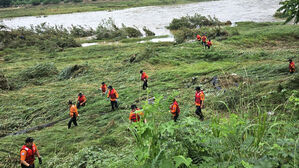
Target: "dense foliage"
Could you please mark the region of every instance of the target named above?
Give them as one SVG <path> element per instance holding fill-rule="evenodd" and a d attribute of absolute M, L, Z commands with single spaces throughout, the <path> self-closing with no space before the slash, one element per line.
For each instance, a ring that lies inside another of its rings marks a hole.
<path fill-rule="evenodd" d="M 286 17 L 286 19 L 285 23 L 287 23 L 291 21 L 292 19 L 295 25 L 296 24 L 299 22 L 299 0 L 286 0 L 279 3 L 282 5 L 278 10 L 280 12 L 282 12 L 282 16 Z"/>

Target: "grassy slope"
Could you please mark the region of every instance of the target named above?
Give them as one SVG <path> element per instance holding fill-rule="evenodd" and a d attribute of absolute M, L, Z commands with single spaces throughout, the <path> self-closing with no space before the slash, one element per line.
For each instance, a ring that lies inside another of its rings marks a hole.
<path fill-rule="evenodd" d="M 107 1 L 103 0 L 99 0 L 99 1 L 87 3 L 79 3 L 57 4 L 37 6 L 33 6 L 16 8 L 6 8 L 0 9 L 0 18 L 16 17 L 27 16 L 34 16 L 47 15 L 62 14 L 78 12 L 86 12 L 93 11 L 110 10 L 121 9 L 135 7 L 145 6 L 158 5 L 179 4 L 195 2 L 199 2 L 196 0 L 136 0 L 111 0 Z M 207 1 L 205 0 L 199 0 L 202 1 Z"/>
<path fill-rule="evenodd" d="M 177 45 L 170 43 L 151 43 L 145 44 L 127 43 L 93 46 L 85 48 L 72 48 L 58 53 L 43 53 L 32 47 L 24 49 L 6 50 L 0 52 L 0 57 L 10 58 L 8 62 L 1 61 L 1 68 L 8 78 L 11 78 L 24 68 L 43 62 L 53 62 L 61 70 L 69 65 L 89 63 L 89 72 L 84 76 L 69 80 L 59 81 L 54 77 L 40 80 L 38 85 L 29 82 L 26 87 L 15 91 L 1 91 L 0 125 L 2 134 L 34 126 L 68 116 L 68 109 L 66 102 L 70 99 L 75 100 L 77 93 L 81 91 L 87 96 L 88 102 L 87 106 L 79 110 L 80 116 L 78 127 L 67 130 L 67 121 L 61 122 L 52 127 L 26 134 L 1 138 L 0 144 L 1 148 L 0 153 L 1 162 L 0 167 L 18 167 L 18 152 L 26 136 L 31 136 L 35 138 L 45 162 L 46 167 L 56 166 L 71 158 L 84 147 L 96 146 L 115 154 L 120 158 L 112 164 L 124 167 L 131 166 L 128 162 L 132 156 L 130 149 L 135 141 L 127 130 L 128 123 L 129 106 L 133 103 L 138 102 L 146 97 L 146 93 L 140 90 L 139 70 L 144 69 L 150 76 L 151 95 L 158 93 L 168 96 L 176 92 L 179 96 L 178 100 L 181 105 L 182 113 L 181 117 L 194 116 L 193 95 L 195 85 L 186 88 L 192 77 L 206 78 L 225 73 L 235 73 L 244 77 L 248 76 L 254 79 L 259 78 L 257 85 L 264 87 L 256 88 L 256 97 L 260 97 L 273 90 L 280 84 L 286 84 L 292 77 L 287 74 L 287 58 L 299 55 L 299 26 L 285 25 L 244 23 L 239 26 L 240 35 L 231 37 L 225 41 L 213 41 L 215 47 L 211 50 L 205 50 L 194 42 Z M 109 102 L 99 94 L 98 89 L 102 81 L 112 85 L 119 91 L 121 106 L 118 111 L 111 112 Z M 217 97 L 210 83 L 204 86 L 207 96 L 207 107 L 204 111 L 204 115 L 209 119 L 209 115 L 217 112 L 212 101 Z M 145 48 L 156 50 L 151 58 L 135 63 L 129 63 L 128 59 L 132 54 L 144 52 Z M 289 42 L 287 47 L 285 42 L 280 41 L 281 37 Z M 11 155 L 2 150 L 11 151 Z M 265 107 L 261 110 L 272 110 Z M 295 62 L 299 61 L 296 56 Z"/>

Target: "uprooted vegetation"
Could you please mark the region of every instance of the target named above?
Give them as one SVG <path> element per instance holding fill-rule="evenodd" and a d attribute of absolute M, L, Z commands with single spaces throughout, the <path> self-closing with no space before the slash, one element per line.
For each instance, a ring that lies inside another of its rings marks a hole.
<path fill-rule="evenodd" d="M 213 18 L 210 16 L 206 17 L 198 14 L 193 15 L 195 16 L 186 16 L 182 17 L 179 19 L 174 18 L 167 28 L 173 31 L 176 43 L 182 43 L 186 40 L 191 39 L 195 39 L 197 34 L 204 35 L 206 35 L 209 39 L 213 39 L 217 37 L 225 37 L 229 35 L 229 32 L 221 27 L 222 26 L 227 25 L 231 25 L 231 21 L 224 22 L 220 22 L 217 18 Z M 239 33 L 235 29 L 233 33 L 232 31 L 232 35 L 235 35 Z"/>
<path fill-rule="evenodd" d="M 44 63 L 53 62 L 64 79 L 70 79 L 88 61 L 88 70 L 71 80 L 57 80 L 60 75 L 55 74 L 48 76 L 29 79 L 44 82 L 43 85 L 28 85 L 19 90 L 0 91 L 1 96 L 0 103 L 0 136 L 31 128 L 65 118 L 69 117 L 68 100 L 76 101 L 79 92 L 83 92 L 87 97 L 87 105 L 79 109 L 80 118 L 77 126 L 67 130 L 67 121 L 61 121 L 50 127 L 29 133 L 1 138 L 0 145 L 6 147 L 0 153 L 0 167 L 19 167 L 19 152 L 25 138 L 29 136 L 34 137 L 43 159 L 43 168 L 84 167 L 162 167 L 197 167 L 201 168 L 214 167 L 296 167 L 298 152 L 298 117 L 299 77 L 297 72 L 291 76 L 288 72 L 288 57 L 298 63 L 298 47 L 286 48 L 281 45 L 274 50 L 263 45 L 253 45 L 254 49 L 243 47 L 252 43 L 244 38 L 253 34 L 262 34 L 255 37 L 258 42 L 273 35 L 267 31 L 277 32 L 283 30 L 285 35 L 295 31 L 299 27 L 291 25 L 265 24 L 259 26 L 252 23 L 238 25 L 239 35 L 230 36 L 225 40 L 213 40 L 216 46 L 207 51 L 196 42 L 191 42 L 175 45 L 166 42 L 154 43 L 128 43 L 92 46 L 84 48 L 70 48 L 62 52 L 49 53 L 38 50 L 35 46 L 0 51 L 1 55 L 12 60 L 0 62 L 3 72 L 8 80 L 18 76 L 19 72 L 34 67 L 36 62 Z M 102 81 L 115 88 L 119 94 L 120 109 L 111 112 L 110 102 L 98 91 Z M 194 113 L 194 90 L 195 86 L 201 86 L 206 95 L 203 111 L 206 120 L 200 121 Z M 135 104 L 142 109 L 148 122 L 131 124 L 128 120 L 131 104 Z M 172 121 L 169 107 L 174 97 L 180 105 L 181 112 L 177 122 Z M 142 90 L 139 69 L 144 70 L 149 76 L 149 88 L 146 92 Z M 290 37 L 290 45 L 295 46 L 297 41 Z M 240 45 L 232 38 L 236 37 L 245 44 Z M 155 97 L 150 105 L 146 100 Z M 19 54 L 26 51 L 26 55 Z M 41 166 L 36 161 L 36 166 Z M 221 87 L 220 91 L 215 87 Z"/>
<path fill-rule="evenodd" d="M 87 63 L 86 65 L 75 65 L 67 67 L 60 72 L 58 76 L 58 79 L 61 80 L 75 78 L 81 75 L 82 75 L 87 72 L 88 68 L 88 67 Z"/>
<path fill-rule="evenodd" d="M 57 74 L 59 72 L 53 63 L 41 63 L 43 64 L 38 64 L 32 67 L 30 67 L 22 71 L 21 71 L 19 75 L 21 79 L 26 80 L 37 78 L 45 77 L 49 77 Z"/>
<path fill-rule="evenodd" d="M 0 89 L 5 90 L 9 90 L 10 88 L 8 81 L 4 74 L 1 72 L 0 73 Z"/>

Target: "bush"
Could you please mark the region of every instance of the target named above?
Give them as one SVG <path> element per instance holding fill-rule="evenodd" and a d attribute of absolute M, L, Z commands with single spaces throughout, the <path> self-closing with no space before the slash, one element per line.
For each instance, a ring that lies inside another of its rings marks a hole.
<path fill-rule="evenodd" d="M 88 28 L 88 29 L 83 27 L 79 25 L 80 26 L 76 26 L 72 25 L 70 29 L 70 32 L 72 36 L 77 37 L 83 37 L 92 36 L 95 32 L 92 28 Z"/>
<path fill-rule="evenodd" d="M 135 37 L 139 37 L 143 35 L 142 34 L 137 28 L 131 27 L 124 27 L 123 25 L 123 29 L 124 29 L 126 33 L 129 38 Z"/>
<path fill-rule="evenodd" d="M 69 32 L 69 31 L 61 26 L 50 27 L 44 23 L 42 24 L 34 27 L 28 28 L 30 29 L 22 27 L 17 29 L 10 29 L 2 26 L 2 28 L 0 25 L 0 44 L 5 46 L 1 48 L 13 48 L 29 46 L 36 46 L 41 49 L 39 50 L 56 51 L 60 51 L 64 49 L 65 48 L 74 47 L 78 47 L 81 45 L 76 42 L 74 38 Z"/>
<path fill-rule="evenodd" d="M 31 0 L 31 4 L 35 6 L 38 5 L 40 5 L 41 1 L 40 3 L 40 0 Z"/>
<path fill-rule="evenodd" d="M 143 30 L 146 34 L 146 36 L 155 36 L 155 33 L 148 29 L 147 29 L 144 25 Z"/>
<path fill-rule="evenodd" d="M 38 64 L 32 67 L 26 69 L 19 74 L 22 79 L 26 80 L 35 78 L 46 77 L 52 76 L 58 73 L 58 71 L 54 64 L 52 63 L 45 63 L 41 64 Z"/>
<path fill-rule="evenodd" d="M 88 65 L 73 65 L 75 66 L 70 66 L 64 69 L 59 73 L 58 78 L 60 80 L 68 79 L 78 77 L 80 75 L 84 74 L 88 69 Z"/>
<path fill-rule="evenodd" d="M 142 36 L 142 34 L 137 28 L 131 27 L 127 27 L 124 25 L 120 28 L 115 25 L 114 21 L 110 18 L 107 20 L 103 20 L 101 24 L 100 23 L 96 30 L 96 35 L 98 40 L 109 39 L 118 39 L 116 40 L 124 39 L 128 37 L 130 38 L 133 37 L 138 37 Z"/>
<path fill-rule="evenodd" d="M 196 14 L 193 16 L 186 16 L 179 18 L 181 19 L 176 19 L 176 18 L 172 20 L 172 21 L 167 28 L 171 30 L 177 30 L 183 28 L 191 28 L 189 29 L 198 28 L 204 26 L 212 26 L 221 25 L 225 25 L 225 23 L 224 22 L 220 22 L 217 18 L 209 16 L 207 17 L 199 15 L 201 14 Z"/>
<path fill-rule="evenodd" d="M 0 73 L 0 89 L 5 90 L 11 89 L 10 88 L 10 87 L 8 83 L 8 81 L 4 74 L 1 72 Z"/>

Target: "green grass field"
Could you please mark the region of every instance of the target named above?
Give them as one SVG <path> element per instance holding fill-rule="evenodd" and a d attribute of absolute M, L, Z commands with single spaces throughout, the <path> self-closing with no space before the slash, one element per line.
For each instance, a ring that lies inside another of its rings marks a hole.
<path fill-rule="evenodd" d="M 74 79 L 59 80 L 57 75 L 16 82 L 23 87 L 9 91 L 0 90 L 0 136 L 67 117 L 69 113 L 67 103 L 69 99 L 75 101 L 78 93 L 83 92 L 88 100 L 87 105 L 79 110 L 80 117 L 78 121 L 79 126 L 67 129 L 68 120 L 62 121 L 50 127 L 25 134 L 0 138 L 0 167 L 8 168 L 19 167 L 19 151 L 26 137 L 33 136 L 45 163 L 41 166 L 36 162 L 37 167 L 161 167 L 180 163 L 177 155 L 193 159 L 189 165 L 185 159 L 181 167 L 294 167 L 298 166 L 298 135 L 299 131 L 298 112 L 298 72 L 292 75 L 288 74 L 288 58 L 292 58 L 297 65 L 299 61 L 299 27 L 295 25 L 282 25 L 278 23 L 262 23 L 242 22 L 235 28 L 241 33 L 224 40 L 214 40 L 212 49 L 206 50 L 196 42 L 188 42 L 177 45 L 171 42 L 138 44 L 133 39 L 114 44 L 104 44 L 82 48 L 68 48 L 61 52 L 45 52 L 33 47 L 0 50 L 1 70 L 9 80 L 15 80 L 22 71 L 37 64 L 44 63 L 53 63 L 59 71 L 71 65 L 85 65 L 88 70 Z M 149 112 L 148 119 L 149 124 L 140 124 L 145 128 L 163 129 L 156 143 L 151 143 L 154 139 L 146 139 L 147 134 L 142 134 L 146 148 L 138 146 L 139 140 L 134 138 L 128 127 L 132 129 L 128 120 L 130 107 L 134 103 Z M 102 81 L 114 87 L 119 93 L 120 108 L 116 111 L 111 111 L 110 103 L 100 93 L 99 88 Z M 206 96 L 206 107 L 203 111 L 205 121 L 200 122 L 194 112 L 194 88 L 199 85 L 204 89 Z M 170 101 L 175 95 L 182 111 L 178 122 L 174 125 L 168 110 Z M 139 72 L 142 68 L 149 76 L 149 88 L 148 92 L 142 90 Z M 155 106 L 144 105 L 143 101 L 152 96 L 162 96 L 162 100 Z M 209 81 L 214 76 L 218 76 L 222 90 L 218 91 Z M 138 61 L 130 63 L 129 59 L 133 54 L 137 55 Z M 270 111 L 274 111 L 274 115 L 266 115 Z M 193 77 L 197 77 L 197 81 L 192 82 Z M 166 148 L 166 151 L 154 151 Z M 147 156 L 145 150 L 150 150 Z M 159 148 L 155 145 L 160 144 Z"/>
<path fill-rule="evenodd" d="M 30 6 L 26 6 L 17 8 L 16 7 L 6 8 L 0 8 L 0 18 L 18 17 L 25 16 L 35 16 L 48 15 L 63 14 L 79 12 L 99 11 L 106 10 L 112 10 L 128 8 L 144 6 L 155 6 L 160 5 L 179 4 L 196 2 L 203 1 L 208 1 L 206 0 L 151 0 L 108 0 L 110 1 L 103 0 L 99 0 L 94 2 L 80 3 L 53 4 L 49 5 Z"/>

